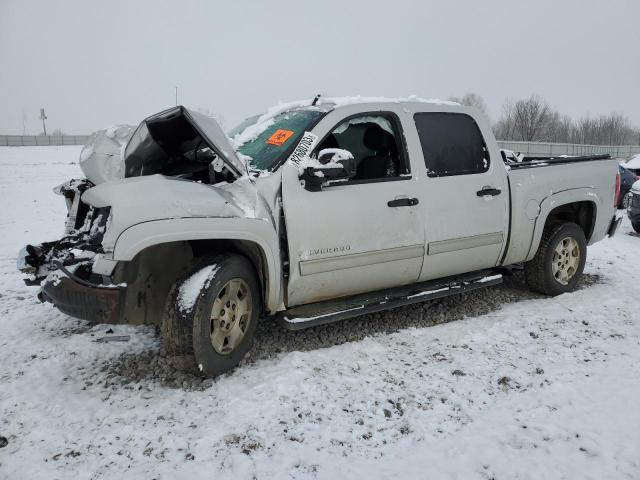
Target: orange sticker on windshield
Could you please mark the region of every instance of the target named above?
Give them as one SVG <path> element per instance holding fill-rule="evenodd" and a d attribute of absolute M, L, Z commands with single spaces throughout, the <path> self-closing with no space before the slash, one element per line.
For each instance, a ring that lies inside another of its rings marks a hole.
<path fill-rule="evenodd" d="M 266 142 L 268 144 L 279 146 L 283 145 L 293 134 L 294 132 L 289 130 L 279 129 L 272 134 Z"/>

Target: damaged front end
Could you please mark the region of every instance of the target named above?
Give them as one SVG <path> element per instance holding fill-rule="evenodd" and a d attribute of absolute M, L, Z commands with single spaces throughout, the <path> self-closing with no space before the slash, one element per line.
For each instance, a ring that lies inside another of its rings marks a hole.
<path fill-rule="evenodd" d="M 102 242 L 111 214 L 110 207 L 96 208 L 81 201 L 81 194 L 94 185 L 87 180 L 73 180 L 55 188 L 54 192 L 64 196 L 67 204 L 68 212 L 64 235 L 60 240 L 25 246 L 20 252 L 17 259 L 17 268 L 27 276 L 24 280 L 27 285 L 41 285 L 38 297 L 41 301 L 53 303 L 58 309 L 67 314 L 79 318 L 101 323 L 118 323 L 121 316 L 125 290 L 124 285 L 113 285 L 108 277 L 92 273 L 93 264 L 98 255 L 103 254 Z"/>
<path fill-rule="evenodd" d="M 170 242 L 153 242 L 134 256 L 127 256 L 127 240 L 121 238 L 128 229 L 164 224 L 167 220 L 233 218 L 269 221 L 277 228 L 277 193 L 279 189 L 279 177 L 266 175 L 259 181 L 268 193 L 268 201 L 257 187 L 258 182 L 248 176 L 247 158 L 238 153 L 215 120 L 182 107 L 176 107 L 146 118 L 135 130 L 126 126 L 114 127 L 95 133 L 80 154 L 80 166 L 87 179 L 69 181 L 53 190 L 64 197 L 68 210 L 64 235 L 60 240 L 25 247 L 17 258 L 18 269 L 28 276 L 24 283 L 40 286 L 39 298 L 71 316 L 99 323 L 158 323 L 162 316 L 167 294 L 183 268 L 193 258 L 192 238 L 180 238 Z M 210 240 L 199 233 L 193 240 L 201 243 Z M 116 244 L 119 240 L 123 250 L 116 256 Z"/>

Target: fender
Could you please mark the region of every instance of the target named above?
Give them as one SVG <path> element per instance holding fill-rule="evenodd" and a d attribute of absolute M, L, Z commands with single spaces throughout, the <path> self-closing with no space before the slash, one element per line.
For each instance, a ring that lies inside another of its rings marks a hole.
<path fill-rule="evenodd" d="M 594 216 L 596 216 L 599 208 L 602 203 L 601 197 L 597 194 L 593 188 L 587 187 L 583 188 L 571 189 L 555 193 L 545 198 L 540 204 L 540 212 L 536 220 L 532 241 L 528 254 L 525 261 L 531 260 L 535 255 L 538 249 L 546 222 L 549 215 L 552 210 L 560 206 L 580 202 L 589 202 L 593 204 L 594 208 Z"/>
<path fill-rule="evenodd" d="M 125 229 L 116 240 L 113 252 L 113 260 L 120 261 L 130 261 L 143 250 L 151 246 L 170 242 L 211 239 L 244 240 L 255 243 L 261 249 L 266 262 L 265 304 L 267 309 L 272 312 L 276 312 L 282 302 L 282 277 L 279 246 L 277 234 L 271 223 L 264 219 L 257 219 L 233 217 L 224 218 L 216 217 L 198 217 L 194 218 L 171 218 L 155 220 L 139 223 Z"/>

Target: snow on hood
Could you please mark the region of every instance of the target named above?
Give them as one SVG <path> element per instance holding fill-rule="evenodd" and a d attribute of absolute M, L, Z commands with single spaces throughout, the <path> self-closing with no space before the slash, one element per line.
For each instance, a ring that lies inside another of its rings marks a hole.
<path fill-rule="evenodd" d="M 124 125 L 116 125 L 97 131 L 90 135 L 89 139 L 81 151 L 80 156 L 80 166 L 86 178 L 96 185 L 102 183 L 112 180 L 124 178 L 124 169 L 123 156 L 124 150 L 134 130 L 134 126 Z"/>

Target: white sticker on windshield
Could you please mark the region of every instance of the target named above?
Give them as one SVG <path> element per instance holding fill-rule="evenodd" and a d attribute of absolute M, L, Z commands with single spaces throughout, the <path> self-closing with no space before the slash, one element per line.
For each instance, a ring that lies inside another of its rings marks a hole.
<path fill-rule="evenodd" d="M 318 136 L 310 132 L 305 132 L 302 138 L 288 159 L 292 163 L 296 166 L 299 166 L 301 160 L 309 156 L 311 152 L 315 146 L 318 140 Z"/>

